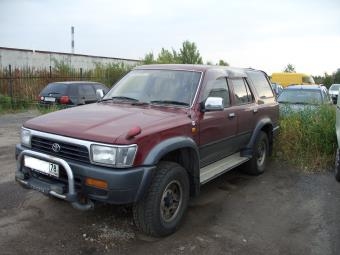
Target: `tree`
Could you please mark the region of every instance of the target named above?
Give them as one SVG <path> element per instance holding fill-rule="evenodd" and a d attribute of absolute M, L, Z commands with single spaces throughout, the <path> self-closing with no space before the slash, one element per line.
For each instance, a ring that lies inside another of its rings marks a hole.
<path fill-rule="evenodd" d="M 326 73 L 325 72 L 322 84 L 326 86 L 328 89 L 333 83 L 333 76 L 331 75 L 329 75 Z"/>
<path fill-rule="evenodd" d="M 162 48 L 160 53 L 159 54 L 157 59 L 157 63 L 164 64 L 175 63 L 179 63 L 178 56 L 177 52 L 173 49 L 172 48 L 172 52 L 163 48 Z"/>
<path fill-rule="evenodd" d="M 224 60 L 220 59 L 218 65 L 221 66 L 229 66 L 229 63 L 225 62 Z"/>
<path fill-rule="evenodd" d="M 196 45 L 194 42 L 186 41 L 184 41 L 180 50 L 178 58 L 179 58 L 181 64 L 203 64 L 202 57 L 201 57 Z"/>
<path fill-rule="evenodd" d="M 296 73 L 295 67 L 291 64 L 289 63 L 285 68 L 283 71 L 287 73 Z"/>
<path fill-rule="evenodd" d="M 151 51 L 150 53 L 147 53 L 142 60 L 142 63 L 145 64 L 152 64 L 156 63 L 156 60 L 154 59 L 154 55 Z"/>
<path fill-rule="evenodd" d="M 334 75 L 334 83 L 340 84 L 340 69 L 337 69 L 337 70 Z"/>

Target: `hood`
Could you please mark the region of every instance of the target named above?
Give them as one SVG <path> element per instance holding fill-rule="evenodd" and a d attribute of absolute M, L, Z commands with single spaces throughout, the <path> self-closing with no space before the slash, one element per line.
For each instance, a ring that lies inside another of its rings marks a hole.
<path fill-rule="evenodd" d="M 141 127 L 141 135 L 149 129 L 155 129 L 155 127 L 160 130 L 172 124 L 170 123 L 176 123 L 181 119 L 186 121 L 190 121 L 186 113 L 186 109 L 177 109 L 161 107 L 154 107 L 150 106 L 142 107 L 132 106 L 128 104 L 97 103 L 76 107 L 58 111 L 34 118 L 25 122 L 24 127 L 44 132 L 80 139 L 105 143 L 115 143 L 120 136 L 126 137 L 127 133 L 132 129 L 136 127 Z"/>

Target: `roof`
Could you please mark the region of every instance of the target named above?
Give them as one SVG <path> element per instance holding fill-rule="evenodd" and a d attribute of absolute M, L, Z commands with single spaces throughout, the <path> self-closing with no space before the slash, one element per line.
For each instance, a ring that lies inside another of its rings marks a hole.
<path fill-rule="evenodd" d="M 145 69 L 149 70 L 153 69 L 170 70 L 183 70 L 188 71 L 205 72 L 211 70 L 227 71 L 226 72 L 226 76 L 229 77 L 247 77 L 247 71 L 261 71 L 250 68 L 241 68 L 225 66 L 206 65 L 186 64 L 153 64 L 151 65 L 146 65 L 138 66 L 134 69 L 136 70 L 140 70 Z"/>
<path fill-rule="evenodd" d="M 286 86 L 285 90 L 319 90 L 323 88 L 319 85 L 291 85 L 287 87 Z"/>
<path fill-rule="evenodd" d="M 65 84 L 69 85 L 74 84 L 102 84 L 98 82 L 88 81 L 62 81 L 60 82 L 52 82 L 50 83 Z M 102 85 L 104 85 L 103 83 Z"/>

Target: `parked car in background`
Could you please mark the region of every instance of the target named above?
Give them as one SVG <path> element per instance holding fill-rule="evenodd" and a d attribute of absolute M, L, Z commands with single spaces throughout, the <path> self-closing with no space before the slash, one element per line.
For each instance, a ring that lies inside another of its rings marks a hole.
<path fill-rule="evenodd" d="M 329 89 L 329 93 L 331 97 L 334 104 L 338 103 L 337 102 L 337 100 L 339 92 L 340 84 L 332 84 L 330 88 Z"/>
<path fill-rule="evenodd" d="M 40 93 L 38 98 L 39 100 L 39 104 L 45 106 L 57 104 L 58 105 L 73 106 L 86 104 L 93 103 L 97 101 L 96 91 L 101 89 L 104 95 L 110 90 L 106 86 L 102 84 L 97 82 L 83 81 L 65 81 L 63 82 L 57 82 L 49 83 Z"/>
<path fill-rule="evenodd" d="M 276 95 L 277 96 L 279 96 L 283 90 L 283 88 L 280 84 L 276 83 L 271 83 L 272 88 Z"/>
<path fill-rule="evenodd" d="M 339 149 L 340 141 L 340 103 L 338 100 L 336 110 L 336 131 L 337 141 L 338 147 L 336 152 L 335 169 L 335 176 L 336 180 L 340 182 L 340 147 Z"/>
<path fill-rule="evenodd" d="M 285 88 L 282 92 L 278 98 L 279 103 L 281 112 L 284 112 L 288 110 L 295 112 L 300 111 L 308 107 L 313 107 L 324 104 L 331 104 L 331 100 L 328 93 L 326 88 L 324 86 L 316 85 L 293 85 Z"/>

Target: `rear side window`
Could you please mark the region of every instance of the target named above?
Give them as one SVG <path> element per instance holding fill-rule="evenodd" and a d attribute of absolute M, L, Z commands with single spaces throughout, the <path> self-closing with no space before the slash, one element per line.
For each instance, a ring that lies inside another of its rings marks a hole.
<path fill-rule="evenodd" d="M 79 91 L 81 96 L 91 96 L 95 95 L 95 93 L 94 88 L 90 85 L 80 85 L 79 87 Z"/>
<path fill-rule="evenodd" d="M 251 93 L 248 85 L 245 79 L 239 78 L 235 79 L 231 79 L 231 80 L 234 90 L 235 104 L 238 105 L 247 104 L 253 102 L 253 97 Z"/>
<path fill-rule="evenodd" d="M 264 74 L 261 72 L 254 72 L 250 71 L 248 72 L 247 73 L 249 78 L 250 78 L 254 85 L 255 89 L 257 93 L 260 98 L 269 98 L 274 97 L 274 95 L 270 85 Z"/>
<path fill-rule="evenodd" d="M 60 83 L 50 83 L 42 90 L 41 94 L 44 95 L 52 94 L 61 95 L 65 95 L 67 91 L 68 85 Z"/>

